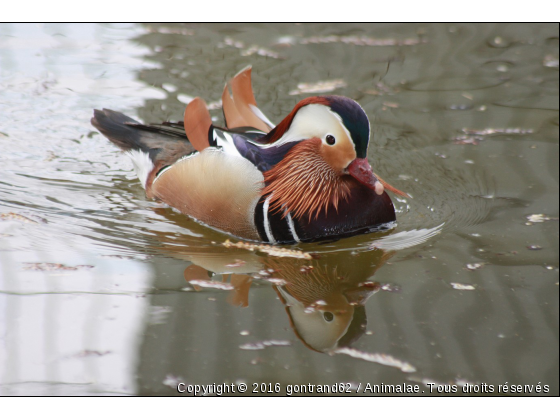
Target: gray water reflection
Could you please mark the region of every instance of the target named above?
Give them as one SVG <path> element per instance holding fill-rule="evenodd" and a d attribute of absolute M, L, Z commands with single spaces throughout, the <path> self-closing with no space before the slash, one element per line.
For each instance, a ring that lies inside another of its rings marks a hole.
<path fill-rule="evenodd" d="M 241 381 L 289 384 L 470 382 L 494 384 L 550 385 L 550 394 L 558 394 L 558 25 L 395 25 L 4 25 L 0 25 L 0 250 L 0 391 L 4 394 L 175 394 L 174 383 L 206 384 Z M 279 121 L 299 100 L 322 88 L 358 100 L 372 119 L 373 136 L 368 158 L 378 173 L 414 198 L 394 200 L 400 222 L 394 231 L 290 248 L 315 254 L 314 260 L 274 257 L 262 252 L 223 247 L 223 241 L 236 239 L 208 229 L 155 202 L 147 201 L 127 162 L 88 123 L 93 108 L 110 107 L 147 122 L 181 119 L 186 101 L 200 95 L 217 108 L 211 111 L 218 124 L 222 117 L 217 106 L 225 80 L 250 63 L 253 67 L 253 84 L 258 105 L 272 121 Z M 346 345 L 368 355 L 383 354 L 413 366 L 413 372 L 332 352 Z"/>

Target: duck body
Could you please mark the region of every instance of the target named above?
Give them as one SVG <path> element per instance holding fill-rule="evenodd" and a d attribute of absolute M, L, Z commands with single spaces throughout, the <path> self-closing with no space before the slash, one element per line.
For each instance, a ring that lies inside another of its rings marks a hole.
<path fill-rule="evenodd" d="M 95 110 L 92 124 L 103 134 L 132 158 L 136 171 L 148 197 L 160 200 L 202 223 L 245 239 L 274 243 L 292 243 L 331 239 L 379 230 L 396 219 L 393 204 L 385 189 L 405 196 L 373 173 L 366 158 L 369 139 L 369 122 L 363 109 L 351 99 L 337 96 L 312 97 L 301 101 L 281 123 L 275 127 L 256 106 L 248 67 L 230 81 L 231 95 L 225 86 L 222 102 L 227 129 L 213 125 L 204 101 L 196 97 L 186 108 L 184 122 L 144 125 L 118 112 L 107 110 Z"/>

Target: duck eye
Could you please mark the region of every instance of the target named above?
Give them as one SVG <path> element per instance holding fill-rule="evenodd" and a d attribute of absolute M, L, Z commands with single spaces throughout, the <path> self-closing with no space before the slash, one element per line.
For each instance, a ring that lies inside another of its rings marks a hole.
<path fill-rule="evenodd" d="M 334 318 L 334 316 L 332 312 L 326 312 L 323 314 L 324 320 L 330 323 Z"/>
<path fill-rule="evenodd" d="M 329 134 L 329 135 L 326 136 L 326 140 L 327 144 L 332 145 L 334 145 L 336 141 L 335 137 Z"/>

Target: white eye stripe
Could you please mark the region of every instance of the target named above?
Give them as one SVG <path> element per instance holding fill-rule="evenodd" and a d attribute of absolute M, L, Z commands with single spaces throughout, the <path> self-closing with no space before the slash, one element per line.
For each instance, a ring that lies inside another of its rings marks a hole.
<path fill-rule="evenodd" d="M 344 130 L 344 134 L 351 138 L 349 133 L 338 114 L 331 111 L 329 107 L 319 104 L 310 104 L 300 108 L 294 117 L 288 130 L 275 142 L 265 145 L 258 145 L 264 149 L 271 147 L 277 147 L 284 144 L 316 137 L 324 139 L 326 135 L 340 130 L 339 125 Z"/>
<path fill-rule="evenodd" d="M 354 141 L 350 133 L 344 124 L 342 119 L 340 115 L 333 111 L 329 109 L 329 112 L 336 117 L 345 133 L 347 137 L 350 141 L 351 142 L 354 149 L 356 152 L 356 146 Z M 369 119 L 368 121 L 368 128 L 369 126 Z"/>

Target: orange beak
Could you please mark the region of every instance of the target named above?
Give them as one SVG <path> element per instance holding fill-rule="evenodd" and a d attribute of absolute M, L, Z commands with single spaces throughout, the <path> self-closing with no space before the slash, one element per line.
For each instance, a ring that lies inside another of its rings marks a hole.
<path fill-rule="evenodd" d="M 409 195 L 393 187 L 374 174 L 370 165 L 366 158 L 355 158 L 347 168 L 349 174 L 362 184 L 375 191 L 377 195 L 382 195 L 386 187 L 386 189 L 400 196 L 409 197 Z"/>

